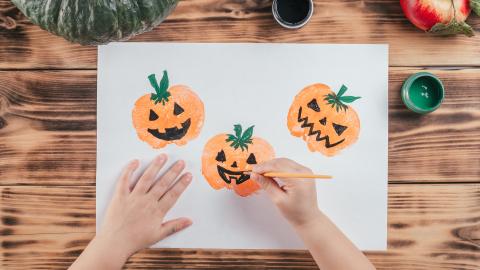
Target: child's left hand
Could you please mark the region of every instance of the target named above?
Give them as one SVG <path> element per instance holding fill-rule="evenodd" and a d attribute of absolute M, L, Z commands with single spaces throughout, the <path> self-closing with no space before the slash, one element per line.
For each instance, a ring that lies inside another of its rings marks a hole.
<path fill-rule="evenodd" d="M 125 259 L 139 250 L 147 247 L 173 234 L 186 228 L 192 224 L 191 220 L 187 218 L 180 218 L 164 222 L 164 217 L 190 183 L 193 175 L 186 173 L 180 175 L 185 167 L 184 161 L 176 161 L 157 181 L 157 175 L 166 162 L 167 156 L 163 154 L 153 160 L 133 188 L 130 188 L 130 180 L 134 171 L 138 168 L 139 163 L 137 160 L 133 161 L 123 170 L 101 228 L 94 241 L 109 243 L 109 249 L 119 249 L 115 254 Z"/>
<path fill-rule="evenodd" d="M 107 210 L 106 215 L 100 230 L 76 261 L 71 265 L 70 270 L 97 269 L 107 270 L 114 269 L 121 269 L 129 257 L 139 250 L 147 247 L 173 234 L 186 228 L 192 224 L 191 220 L 187 218 L 179 218 L 164 222 L 165 215 L 173 206 L 192 180 L 192 176 L 189 172 L 180 175 L 185 167 L 184 161 L 176 161 L 161 177 L 156 176 L 167 161 L 167 155 L 161 155 L 155 158 L 136 183 L 133 188 L 129 188 L 133 173 L 138 167 L 140 163 L 136 160 L 131 162 L 123 171 L 118 181 L 115 193 Z"/>

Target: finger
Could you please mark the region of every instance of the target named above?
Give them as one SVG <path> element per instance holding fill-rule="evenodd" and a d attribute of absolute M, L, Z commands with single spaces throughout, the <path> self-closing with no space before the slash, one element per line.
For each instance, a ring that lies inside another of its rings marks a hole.
<path fill-rule="evenodd" d="M 166 222 L 161 225 L 159 236 L 159 240 L 161 240 L 180 231 L 181 231 L 192 225 L 192 221 L 190 219 L 186 218 L 176 218 L 178 219 L 171 220 Z"/>
<path fill-rule="evenodd" d="M 138 168 L 139 164 L 139 160 L 133 160 L 132 162 L 131 160 L 123 170 L 119 178 L 117 185 L 116 194 L 119 195 L 128 195 L 130 192 L 130 180 L 134 171 Z"/>
<path fill-rule="evenodd" d="M 267 177 L 265 177 L 256 173 L 251 173 L 250 178 L 258 183 L 261 187 L 266 192 L 268 197 L 274 202 L 276 203 L 280 201 L 281 200 L 283 196 L 285 196 L 284 192 L 280 186 L 276 181 L 271 178 Z"/>
<path fill-rule="evenodd" d="M 288 159 L 284 158 L 278 158 L 270 160 L 269 160 L 259 164 L 255 165 L 252 167 L 252 171 L 259 174 L 262 174 L 266 172 L 279 171 L 283 171 L 286 169 L 290 168 L 294 162 Z"/>
<path fill-rule="evenodd" d="M 138 181 L 135 186 L 132 193 L 135 194 L 145 194 L 150 188 L 154 182 L 155 179 L 157 175 L 166 162 L 168 157 L 164 154 L 160 154 L 162 155 L 157 156 L 150 164 Z"/>
<path fill-rule="evenodd" d="M 189 173 L 187 173 L 177 181 L 161 198 L 159 202 L 160 206 L 160 210 L 164 213 L 168 212 L 173 206 L 177 201 L 178 199 L 188 186 L 191 182 L 193 176 Z"/>
<path fill-rule="evenodd" d="M 185 167 L 185 162 L 181 160 L 179 160 L 172 165 L 160 178 L 154 185 L 151 189 L 150 191 L 152 195 L 159 199 L 165 194 L 177 177 L 178 177 Z"/>
<path fill-rule="evenodd" d="M 276 158 L 278 159 L 273 159 L 253 166 L 252 168 L 252 172 L 254 172 L 258 174 L 262 174 L 268 172 L 286 172 L 311 173 L 311 170 L 299 164 L 292 160 L 285 158 Z"/>

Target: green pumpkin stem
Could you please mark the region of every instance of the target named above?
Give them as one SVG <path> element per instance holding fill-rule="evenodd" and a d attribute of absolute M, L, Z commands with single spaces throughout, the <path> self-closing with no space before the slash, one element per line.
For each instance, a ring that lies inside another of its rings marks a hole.
<path fill-rule="evenodd" d="M 152 87 L 153 87 L 155 91 L 156 92 L 151 94 L 151 100 L 156 104 L 160 102 L 164 105 L 165 105 L 165 103 L 169 101 L 169 97 L 171 96 L 170 92 L 168 92 L 169 84 L 168 74 L 166 70 L 164 72 L 163 70 L 163 75 L 159 85 L 156 78 L 156 75 L 154 74 L 149 75 L 148 78 Z"/>
<path fill-rule="evenodd" d="M 242 126 L 238 124 L 234 125 L 234 130 L 235 134 L 227 134 L 227 138 L 226 142 L 231 142 L 230 146 L 234 148 L 235 150 L 239 148 L 243 151 L 248 149 L 248 145 L 253 143 L 252 142 L 253 130 L 254 126 L 251 126 L 245 130 L 246 131 L 242 133 Z"/>
<path fill-rule="evenodd" d="M 362 97 L 352 96 L 344 96 L 345 92 L 349 89 L 344 85 L 343 84 L 337 94 L 333 93 L 325 95 L 325 96 L 324 100 L 333 107 L 335 107 L 335 108 L 337 112 L 341 110 L 347 111 L 348 107 L 345 103 L 351 103 L 360 98 Z"/>

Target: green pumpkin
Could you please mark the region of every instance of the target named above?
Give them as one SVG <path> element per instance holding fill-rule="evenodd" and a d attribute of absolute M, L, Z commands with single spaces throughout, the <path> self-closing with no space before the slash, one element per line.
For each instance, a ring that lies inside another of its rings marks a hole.
<path fill-rule="evenodd" d="M 103 44 L 112 41 L 126 40 L 136 35 L 150 30 L 162 22 L 173 10 L 177 4 L 179 0 L 12 0 L 13 3 L 35 24 L 48 31 L 61 36 L 70 41 L 85 44 Z"/>

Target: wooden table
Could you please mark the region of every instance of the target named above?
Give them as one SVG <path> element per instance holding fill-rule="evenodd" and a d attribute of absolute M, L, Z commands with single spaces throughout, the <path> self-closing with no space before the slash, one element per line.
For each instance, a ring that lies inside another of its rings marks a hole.
<path fill-rule="evenodd" d="M 389 98 L 389 177 L 388 252 L 366 253 L 379 269 L 480 269 L 480 19 L 473 16 L 468 21 L 479 33 L 476 37 L 468 38 L 462 36 L 446 38 L 428 36 L 415 28 L 404 18 L 397 0 L 337 1 L 333 0 L 315 1 L 315 14 L 307 26 L 297 31 L 283 29 L 274 22 L 270 12 L 271 0 L 184 0 L 167 20 L 152 32 L 136 37 L 133 41 L 258 42 L 356 43 L 390 43 Z M 95 233 L 96 96 L 96 47 L 87 47 L 71 44 L 32 25 L 6 0 L 0 1 L 0 269 L 65 269 L 81 252 Z M 147 250 L 136 255 L 128 261 L 127 268 L 155 269 L 170 268 L 202 269 L 207 268 L 230 269 L 246 268 L 263 269 L 310 269 L 316 267 L 308 252 L 189 250 Z M 408 75 L 421 70 L 436 73 L 445 82 L 446 98 L 442 108 L 430 115 L 418 116 L 406 110 L 398 97 L 401 84 Z"/>

